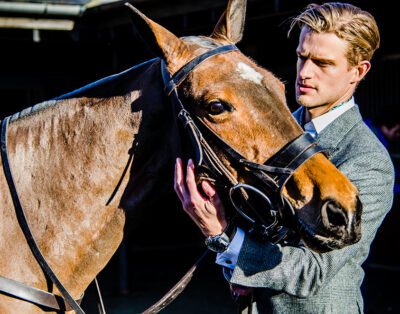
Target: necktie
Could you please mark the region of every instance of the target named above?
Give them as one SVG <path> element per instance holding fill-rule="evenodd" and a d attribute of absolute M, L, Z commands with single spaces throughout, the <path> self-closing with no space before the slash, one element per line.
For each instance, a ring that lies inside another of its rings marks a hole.
<path fill-rule="evenodd" d="M 317 138 L 318 134 L 316 131 L 314 126 L 312 122 L 311 121 L 309 122 L 304 125 L 304 129 L 306 133 L 308 133 L 315 139 Z"/>

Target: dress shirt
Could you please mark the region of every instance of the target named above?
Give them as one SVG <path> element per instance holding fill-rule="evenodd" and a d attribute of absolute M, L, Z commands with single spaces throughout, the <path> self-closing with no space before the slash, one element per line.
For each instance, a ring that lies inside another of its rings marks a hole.
<path fill-rule="evenodd" d="M 334 107 L 330 110 L 324 114 L 320 116 L 313 119 L 307 123 L 304 124 L 304 130 L 315 138 L 317 137 L 320 132 L 338 117 L 351 108 L 355 106 L 354 97 L 351 98 L 351 99 Z M 300 124 L 303 125 L 302 121 L 299 121 Z"/>

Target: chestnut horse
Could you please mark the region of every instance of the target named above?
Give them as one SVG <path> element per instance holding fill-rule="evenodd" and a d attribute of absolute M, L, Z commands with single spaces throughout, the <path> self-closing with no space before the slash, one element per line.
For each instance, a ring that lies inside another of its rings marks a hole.
<path fill-rule="evenodd" d="M 109 261 L 122 240 L 126 211 L 133 211 L 161 193 L 172 190 L 173 164 L 180 151 L 178 128 L 172 107 L 165 94 L 160 72 L 160 59 L 154 59 L 147 62 L 58 98 L 35 106 L 13 116 L 9 125 L 8 138 L 9 161 L 18 193 L 33 235 L 42 253 L 62 283 L 74 298 L 79 298 L 90 283 Z M 271 73 L 257 65 L 238 51 L 231 51 L 210 58 L 195 68 L 180 87 L 180 93 L 195 115 L 229 144 L 249 160 L 262 164 L 287 144 L 302 134 L 302 129 L 293 118 L 285 102 L 284 85 Z M 359 240 L 360 210 L 356 189 L 342 173 L 322 154 L 318 153 L 299 167 L 285 187 L 283 192 L 301 219 L 308 225 L 302 232 L 309 232 L 303 240 L 315 249 L 327 250 L 326 243 L 334 241 L 339 248 Z M 165 61 L 168 71 L 173 74 L 195 57 L 213 48 L 238 42 L 242 36 L 246 3 L 242 0 L 230 0 L 226 11 L 209 37 L 187 37 L 181 39 L 132 8 L 133 21 L 151 50 Z M 0 275 L 40 289 L 57 293 L 57 289 L 47 282 L 44 274 L 32 253 L 18 223 L 5 177 L 0 174 L 0 201 L 2 205 L 0 224 Z M 35 305 L 0 293 L 0 313 L 42 313 L 42 309 Z M 327 202 L 334 202 L 343 219 L 322 219 L 321 210 Z M 220 159 L 239 182 L 245 179 L 231 165 L 228 157 L 220 152 Z M 314 240 L 309 242 L 311 232 Z"/>

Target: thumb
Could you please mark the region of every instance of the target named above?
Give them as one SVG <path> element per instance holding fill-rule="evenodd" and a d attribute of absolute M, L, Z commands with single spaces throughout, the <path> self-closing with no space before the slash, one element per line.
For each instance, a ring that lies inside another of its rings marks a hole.
<path fill-rule="evenodd" d="M 216 196 L 216 192 L 215 188 L 208 182 L 209 181 L 203 180 L 201 184 L 202 188 L 204 192 L 210 199 L 215 197 Z"/>

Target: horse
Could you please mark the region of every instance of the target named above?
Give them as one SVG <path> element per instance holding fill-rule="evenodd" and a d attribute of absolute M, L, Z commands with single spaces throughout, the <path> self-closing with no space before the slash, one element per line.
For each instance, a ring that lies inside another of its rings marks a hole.
<path fill-rule="evenodd" d="M 131 6 L 131 13 L 134 24 L 156 58 L 52 100 L 38 104 L 10 117 L 7 136 L 9 161 L 18 194 L 33 236 L 45 259 L 73 298 L 78 299 L 95 277 L 106 265 L 122 241 L 126 213 L 138 211 L 159 195 L 172 192 L 173 165 L 181 150 L 179 125 L 170 101 L 166 96 L 160 68 L 164 61 L 166 69 L 172 76 L 193 59 L 211 50 L 239 42 L 243 34 L 246 0 L 230 0 L 224 13 L 210 36 L 191 36 L 179 38 Z M 270 72 L 264 69 L 235 49 L 212 56 L 195 67 L 177 87 L 185 104 L 189 104 L 193 115 L 249 161 L 262 164 L 304 133 L 293 117 L 286 104 L 284 84 Z M 316 153 L 299 166 L 282 188 L 282 193 L 307 227 L 301 230 L 304 242 L 315 250 L 330 250 L 326 243 L 334 243 L 334 248 L 340 248 L 358 241 L 360 237 L 360 206 L 357 189 L 329 160 L 323 153 Z M 0 177 L 0 201 L 2 205 L 0 224 L 0 275 L 39 289 L 60 294 L 59 289 L 49 281 L 34 256 L 20 227 L 6 178 L 2 173 Z M 41 313 L 50 309 L 0 293 L 0 313 Z M 237 169 L 227 155 L 212 140 L 211 145 L 230 174 L 240 182 L 246 182 L 246 176 Z"/>

